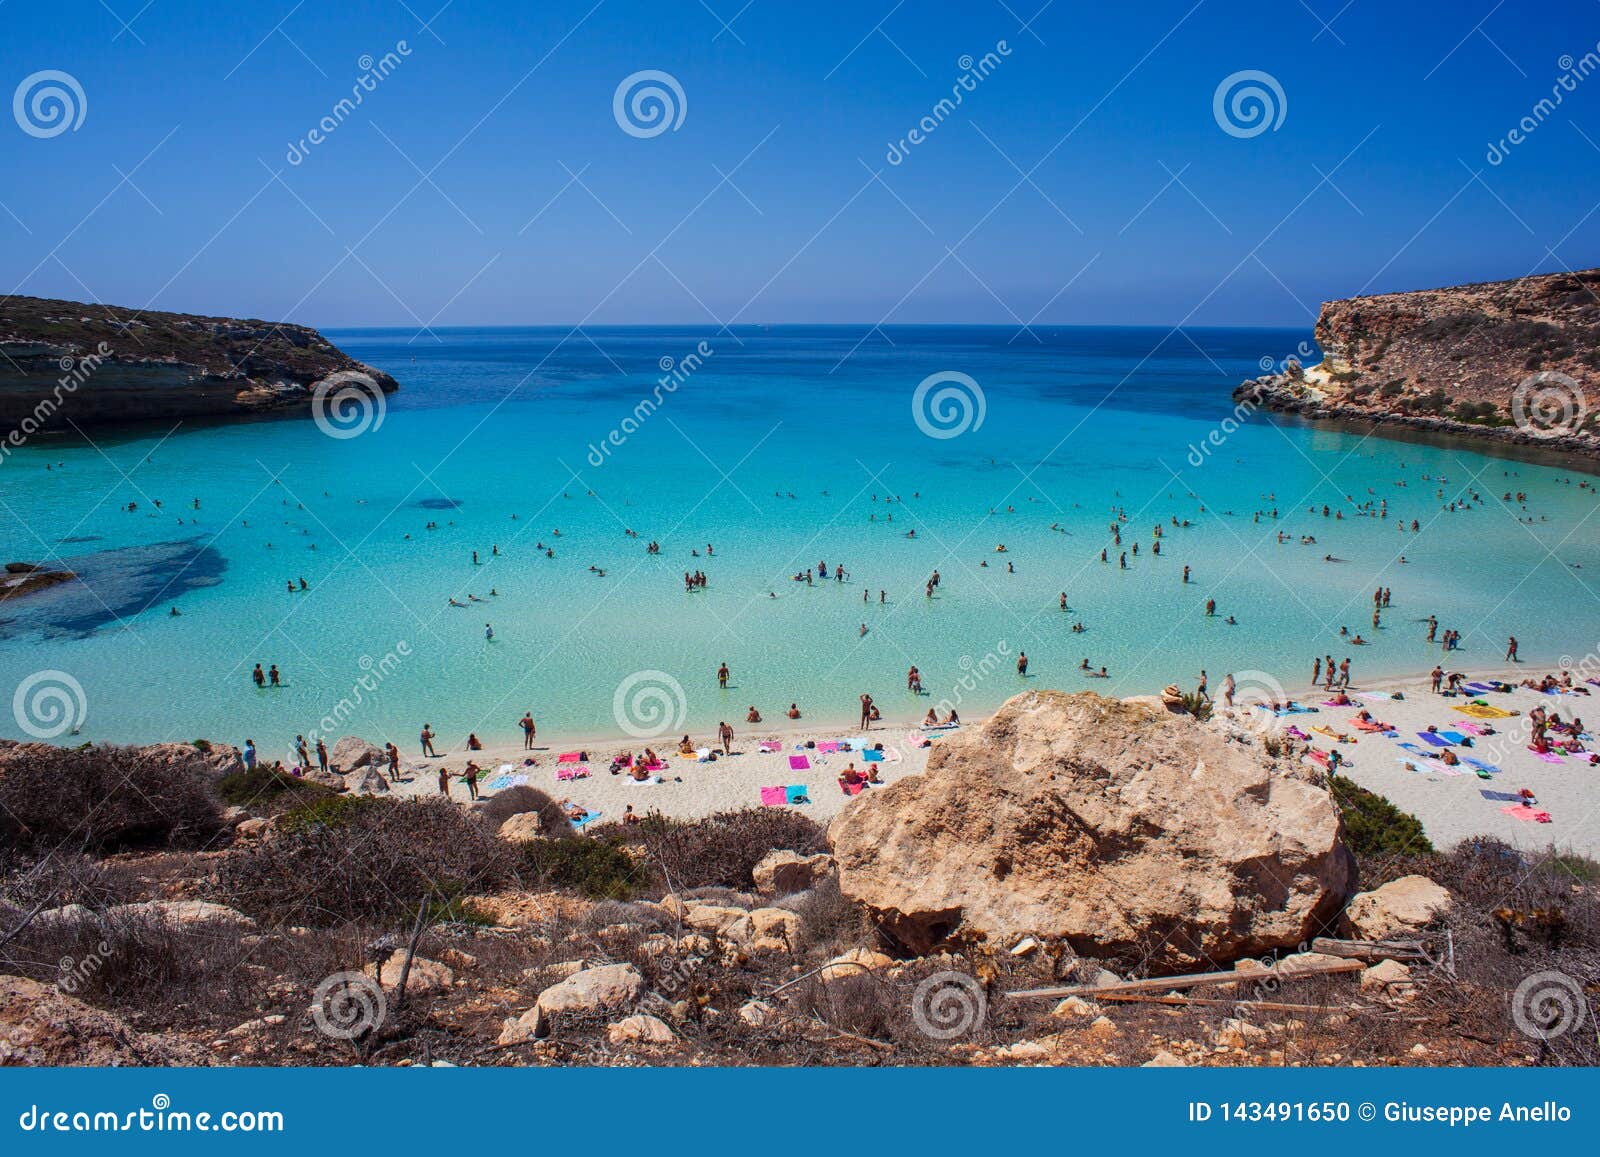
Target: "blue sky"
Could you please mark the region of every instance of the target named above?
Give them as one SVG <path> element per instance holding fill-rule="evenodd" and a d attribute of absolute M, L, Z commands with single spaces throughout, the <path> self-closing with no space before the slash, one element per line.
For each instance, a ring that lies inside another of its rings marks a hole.
<path fill-rule="evenodd" d="M 1600 5 L 1591 0 L 1541 3 L 1533 16 L 1490 0 L 1394 4 L 1365 0 L 1162 0 L 1110 5 L 1024 0 L 811 0 L 557 0 L 525 5 L 435 0 L 227 4 L 132 0 L 8 0 L 0 6 L 0 78 L 7 93 L 41 70 L 68 72 L 84 93 L 82 124 L 48 137 L 0 117 L 0 291 L 336 325 L 773 322 L 1308 325 L 1323 299 L 1595 265 L 1600 236 L 1600 74 L 1576 83 L 1552 112 L 1533 113 L 1569 66 L 1600 43 Z M 684 93 L 682 124 L 652 137 L 623 132 L 612 110 L 618 84 L 642 69 L 670 73 Z M 1283 93 L 1282 124 L 1250 137 L 1223 131 L 1212 102 L 1222 80 L 1246 69 L 1269 73 Z M 957 84 L 964 57 L 982 58 L 1004 40 L 1009 54 L 896 165 L 885 154 Z M 286 156 L 386 52 L 400 62 L 295 165 Z M 1493 165 L 1487 148 L 1535 114 L 1537 127 Z"/>

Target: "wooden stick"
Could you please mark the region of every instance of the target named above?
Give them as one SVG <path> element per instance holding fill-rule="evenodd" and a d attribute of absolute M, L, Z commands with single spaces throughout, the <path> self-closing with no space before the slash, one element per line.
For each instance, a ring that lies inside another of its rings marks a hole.
<path fill-rule="evenodd" d="M 1104 996 L 1117 993 L 1156 992 L 1213 984 L 1261 983 L 1267 981 L 1287 981 L 1362 970 L 1367 966 L 1360 960 L 1342 960 L 1331 963 L 1300 966 L 1292 969 L 1270 968 L 1251 972 L 1225 971 L 1143 979 L 1101 987 L 1086 985 L 1007 992 L 1009 998 L 1062 998 L 1072 996 Z"/>
<path fill-rule="evenodd" d="M 1344 940 L 1328 938 L 1315 938 L 1312 943 L 1312 951 L 1342 958 L 1377 960 L 1389 959 L 1404 960 L 1425 958 L 1427 954 L 1421 941 L 1386 941 Z"/>
<path fill-rule="evenodd" d="M 1195 997 L 1174 994 L 1152 995 L 1125 993 L 1106 996 L 1104 1000 L 1119 1002 L 1140 1003 L 1149 1003 L 1180 1006 L 1191 1005 L 1240 1007 L 1268 1011 L 1304 1012 L 1325 1013 L 1342 1009 L 1347 1006 L 1297 1004 L 1261 1001 Z"/>

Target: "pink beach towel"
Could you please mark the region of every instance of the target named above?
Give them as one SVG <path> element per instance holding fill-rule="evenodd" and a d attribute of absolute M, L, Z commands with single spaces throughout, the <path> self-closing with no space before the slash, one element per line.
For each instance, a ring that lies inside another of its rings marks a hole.
<path fill-rule="evenodd" d="M 834 753 L 840 750 L 841 744 L 837 741 L 821 741 L 816 744 L 816 750 L 820 753 Z"/>
<path fill-rule="evenodd" d="M 777 741 L 762 741 L 759 746 L 760 753 L 775 753 L 781 751 L 782 747 L 781 743 Z"/>
<path fill-rule="evenodd" d="M 1519 820 L 1542 823 L 1552 823 L 1552 818 L 1549 812 L 1522 804 L 1509 805 L 1500 809 L 1503 813 Z"/>
<path fill-rule="evenodd" d="M 789 765 L 792 770 L 808 770 L 811 766 L 809 759 L 803 755 L 795 755 L 789 757 Z"/>
<path fill-rule="evenodd" d="M 567 763 L 574 763 L 581 762 L 582 753 L 578 752 L 561 753 L 558 757 L 558 762 Z"/>
<path fill-rule="evenodd" d="M 556 777 L 558 781 L 569 781 L 589 777 L 590 773 L 587 766 L 581 765 L 575 767 L 557 768 Z"/>
<path fill-rule="evenodd" d="M 760 798 L 763 806 L 787 806 L 787 795 L 786 788 L 782 786 L 770 786 L 760 788 Z"/>

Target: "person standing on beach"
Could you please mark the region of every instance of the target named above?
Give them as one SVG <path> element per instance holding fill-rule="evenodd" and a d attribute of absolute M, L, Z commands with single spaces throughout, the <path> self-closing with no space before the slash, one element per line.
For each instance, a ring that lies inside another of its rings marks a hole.
<path fill-rule="evenodd" d="M 720 689 L 726 689 L 728 680 L 730 673 L 727 663 L 724 661 L 719 667 L 717 674 Z"/>
<path fill-rule="evenodd" d="M 1236 688 L 1235 676 L 1231 672 L 1226 674 L 1222 686 L 1222 704 L 1225 709 L 1233 707 L 1233 698 Z"/>
<path fill-rule="evenodd" d="M 243 750 L 242 757 L 246 770 L 254 770 L 257 762 L 257 752 L 252 739 L 247 738 Z"/>
<path fill-rule="evenodd" d="M 1508 646 L 1506 656 L 1506 660 L 1513 663 L 1518 662 L 1518 641 L 1515 636 L 1508 637 Z"/>
<path fill-rule="evenodd" d="M 326 774 L 329 770 L 329 763 L 328 750 L 323 739 L 319 737 L 315 748 L 318 760 L 320 770 Z"/>
<path fill-rule="evenodd" d="M 297 761 L 302 768 L 309 768 L 310 764 L 310 756 L 308 747 L 303 735 L 297 735 L 295 742 L 295 749 Z"/>
<path fill-rule="evenodd" d="M 1431 688 L 1434 693 L 1440 693 L 1442 684 L 1444 677 L 1444 672 L 1442 666 L 1436 665 L 1430 674 L 1431 684 Z"/>
<path fill-rule="evenodd" d="M 471 800 L 475 801 L 479 799 L 477 784 L 480 769 L 475 762 L 469 760 L 465 768 L 462 776 L 467 786 Z"/>
<path fill-rule="evenodd" d="M 524 750 L 533 750 L 534 742 L 536 735 L 536 725 L 529 710 L 519 722 L 524 734 Z"/>
<path fill-rule="evenodd" d="M 429 723 L 425 723 L 419 736 L 422 752 L 425 757 L 438 757 L 433 745 L 434 734 Z"/>
<path fill-rule="evenodd" d="M 440 793 L 447 798 L 450 796 L 449 779 L 449 774 L 447 768 L 441 765 L 438 774 L 438 781 Z"/>
<path fill-rule="evenodd" d="M 860 697 L 861 705 L 861 727 L 864 732 L 869 729 L 874 705 L 871 695 L 863 693 Z"/>
<path fill-rule="evenodd" d="M 1322 662 L 1321 657 L 1314 658 L 1313 674 L 1311 684 L 1314 688 L 1320 681 Z"/>
<path fill-rule="evenodd" d="M 1325 670 L 1325 689 L 1332 690 L 1336 672 L 1334 661 L 1331 654 L 1325 656 L 1324 664 Z"/>
<path fill-rule="evenodd" d="M 395 745 L 390 740 L 385 746 L 389 776 L 391 782 L 399 782 L 400 778 L 399 769 L 399 752 Z"/>
<path fill-rule="evenodd" d="M 1339 685 L 1342 690 L 1348 690 L 1350 682 L 1350 660 L 1348 656 L 1341 661 L 1339 668 Z"/>
<path fill-rule="evenodd" d="M 1197 700 L 1204 700 L 1209 698 L 1208 691 L 1208 677 L 1205 669 L 1201 669 L 1197 689 Z"/>
<path fill-rule="evenodd" d="M 731 755 L 731 746 L 734 734 L 731 725 L 724 721 L 719 723 L 718 734 L 722 747 L 724 755 Z"/>

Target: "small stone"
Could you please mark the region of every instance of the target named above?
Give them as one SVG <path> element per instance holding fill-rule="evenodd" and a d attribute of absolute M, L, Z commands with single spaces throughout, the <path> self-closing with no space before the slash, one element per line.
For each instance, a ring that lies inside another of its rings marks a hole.
<path fill-rule="evenodd" d="M 676 1040 L 676 1035 L 666 1023 L 654 1016 L 646 1014 L 636 1014 L 607 1026 L 607 1036 L 612 1044 L 631 1042 L 650 1044 L 668 1044 Z"/>
<path fill-rule="evenodd" d="M 1187 1067 L 1184 1061 L 1169 1051 L 1160 1050 L 1144 1063 L 1140 1067 Z"/>

